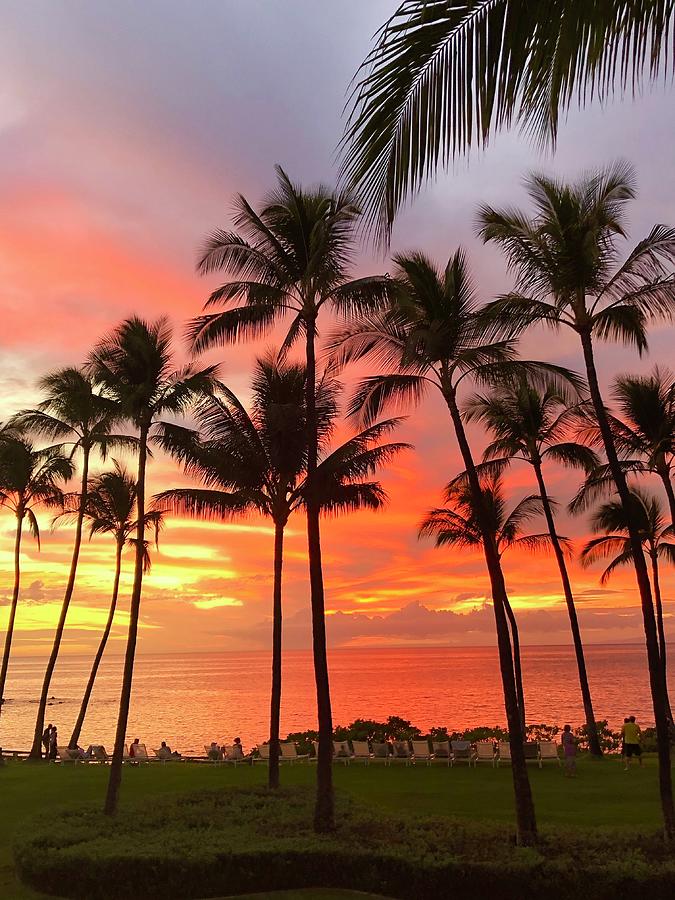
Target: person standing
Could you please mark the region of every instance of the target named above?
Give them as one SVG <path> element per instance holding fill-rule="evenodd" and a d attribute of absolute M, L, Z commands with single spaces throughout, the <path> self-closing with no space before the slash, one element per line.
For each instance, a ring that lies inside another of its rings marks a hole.
<path fill-rule="evenodd" d="M 564 773 L 565 777 L 576 777 L 576 763 L 577 741 L 571 730 L 571 725 L 566 724 L 561 735 L 561 742 L 563 750 L 564 764 Z"/>
<path fill-rule="evenodd" d="M 642 767 L 641 730 L 637 724 L 635 716 L 632 714 L 624 724 L 622 731 L 622 735 L 624 743 L 624 769 L 627 771 L 633 757 L 637 758 L 639 765 Z"/>
<path fill-rule="evenodd" d="M 50 750 L 50 743 L 52 728 L 53 728 L 52 723 L 49 723 L 43 732 L 42 737 L 42 744 L 44 748 L 44 756 L 45 760 L 49 760 Z"/>
<path fill-rule="evenodd" d="M 57 757 L 58 749 L 58 736 L 57 727 L 54 725 L 51 730 L 49 741 L 49 761 L 55 761 Z"/>

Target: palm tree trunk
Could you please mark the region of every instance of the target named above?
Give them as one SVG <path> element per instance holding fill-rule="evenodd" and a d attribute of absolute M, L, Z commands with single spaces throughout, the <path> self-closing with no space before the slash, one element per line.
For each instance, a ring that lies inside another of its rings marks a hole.
<path fill-rule="evenodd" d="M 661 593 L 658 561 L 655 548 L 650 553 L 656 612 L 656 618 L 659 641 L 661 662 L 665 696 L 665 700 L 668 717 L 671 723 L 673 720 L 669 697 L 667 679 L 667 656 L 666 639 L 663 618 L 662 598 Z"/>
<path fill-rule="evenodd" d="M 116 547 L 115 566 L 115 572 L 111 602 L 107 622 L 94 660 L 77 719 L 68 746 L 74 750 L 78 745 L 89 702 L 93 689 L 98 670 L 103 656 L 113 623 L 119 589 L 122 555 L 124 543 L 124 539 L 118 538 Z"/>
<path fill-rule="evenodd" d="M 17 607 L 20 587 L 20 557 L 22 530 L 24 513 L 20 506 L 16 514 L 17 521 L 14 551 L 14 581 L 10 612 L 3 652 L 2 665 L 0 672 L 0 715 L 4 701 L 4 692 L 12 642 Z"/>
<path fill-rule="evenodd" d="M 307 456 L 306 495 L 307 526 L 314 666 L 317 698 L 318 724 L 317 794 L 314 815 L 314 830 L 321 833 L 334 830 L 334 801 L 332 763 L 332 743 L 333 729 L 326 642 L 324 588 L 322 568 L 319 518 L 320 506 L 315 486 L 318 450 L 316 407 L 316 369 L 315 348 L 316 326 L 315 318 L 307 318 L 306 323 L 307 334 L 306 341 L 306 420 L 308 447 Z"/>
<path fill-rule="evenodd" d="M 526 717 L 521 658 L 519 635 L 519 631 L 515 615 L 511 606 L 510 601 L 507 600 L 504 604 L 506 615 L 510 625 L 511 634 L 513 649 L 514 671 L 516 690 L 523 734 L 526 735 Z"/>
<path fill-rule="evenodd" d="M 50 685 L 59 652 L 67 615 L 74 590 L 82 536 L 84 514 L 87 501 L 87 487 L 90 450 L 88 446 L 82 445 L 82 472 L 80 498 L 76 523 L 75 536 L 68 581 L 55 634 L 52 648 L 46 669 L 40 696 L 32 747 L 29 755 L 29 759 L 41 759 L 41 744 L 47 703 Z"/>
<path fill-rule="evenodd" d="M 563 588 L 572 634 L 585 717 L 590 752 L 593 756 L 602 757 L 602 752 L 592 702 L 586 667 L 584 650 L 577 613 L 564 555 L 557 532 L 551 504 L 548 496 L 541 466 L 537 459 L 532 463 L 534 469 L 547 525 Z"/>
<path fill-rule="evenodd" d="M 624 473 L 619 462 L 611 430 L 599 386 L 590 331 L 581 329 L 580 334 L 590 394 L 602 437 L 609 466 L 625 513 L 642 610 L 650 683 L 656 728 L 659 763 L 659 787 L 665 838 L 671 842 L 675 838 L 675 809 L 673 801 L 669 730 L 658 640 L 649 576 L 640 535 L 632 521 L 629 491 Z"/>
<path fill-rule="evenodd" d="M 506 611 L 508 598 L 497 547 L 486 518 L 478 476 L 454 393 L 450 388 L 443 392 L 450 412 L 471 490 L 474 496 L 483 539 L 483 547 L 491 585 L 505 707 L 510 740 L 518 842 L 527 846 L 536 843 L 537 833 L 535 810 L 524 753 L 524 735 L 515 682 L 513 656 Z"/>
<path fill-rule="evenodd" d="M 282 572 L 283 562 L 284 524 L 275 521 L 274 554 L 273 616 L 272 663 L 272 678 L 270 724 L 268 787 L 274 789 L 279 788 L 279 757 L 280 749 L 279 745 L 280 715 L 282 676 Z"/>
<path fill-rule="evenodd" d="M 670 477 L 670 473 L 667 467 L 664 471 L 659 470 L 659 474 L 663 483 L 669 506 L 671 518 L 671 524 L 675 530 L 675 492 Z"/>
<path fill-rule="evenodd" d="M 135 554 L 134 579 L 130 604 L 129 627 L 124 667 L 118 719 L 112 760 L 104 809 L 105 814 L 114 815 L 117 809 L 122 773 L 123 754 L 129 713 L 140 608 L 144 562 L 145 516 L 145 486 L 149 424 L 145 424 L 140 427 L 139 442 L 139 454 L 136 496 L 137 516 L 137 528 Z"/>

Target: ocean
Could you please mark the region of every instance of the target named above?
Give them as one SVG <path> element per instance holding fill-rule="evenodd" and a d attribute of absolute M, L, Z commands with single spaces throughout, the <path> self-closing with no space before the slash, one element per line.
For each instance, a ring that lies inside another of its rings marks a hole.
<path fill-rule="evenodd" d="M 358 717 L 382 720 L 393 714 L 406 718 L 422 729 L 444 725 L 451 731 L 478 725 L 504 725 L 505 719 L 496 648 L 441 648 L 332 649 L 329 658 L 334 723 L 346 724 Z M 268 732 L 271 658 L 267 651 L 142 655 L 137 657 L 128 738 L 138 737 L 149 746 L 157 746 L 162 739 L 181 752 L 202 752 L 204 743 L 227 742 L 239 735 L 247 748 L 267 738 Z M 638 645 L 591 645 L 585 650 L 596 715 L 618 728 L 626 715 L 634 714 L 643 726 L 653 723 L 644 646 Z M 523 667 L 528 723 L 583 724 L 583 713 L 573 652 L 565 646 L 532 646 L 523 648 Z M 44 672 L 45 659 L 13 657 L 6 689 L 7 700 L 0 717 L 0 746 L 9 749 L 29 749 L 32 737 L 37 698 Z M 311 651 L 287 651 L 283 661 L 282 735 L 317 726 Z M 111 748 L 116 724 L 123 657 L 110 655 L 102 663 L 80 744 L 101 743 Z M 91 657 L 65 656 L 59 661 L 52 683 L 48 720 L 57 725 L 62 742 L 68 741 L 91 664 Z M 675 681 L 670 677 L 671 696 L 675 695 Z"/>

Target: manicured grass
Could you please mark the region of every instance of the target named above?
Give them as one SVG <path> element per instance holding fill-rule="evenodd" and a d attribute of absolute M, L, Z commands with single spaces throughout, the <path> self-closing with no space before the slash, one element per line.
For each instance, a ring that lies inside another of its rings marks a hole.
<path fill-rule="evenodd" d="M 394 811 L 403 816 L 409 813 L 465 817 L 470 819 L 511 823 L 513 814 L 511 774 L 508 769 L 444 767 L 365 766 L 354 764 L 347 767 L 335 765 L 335 785 L 372 808 L 373 818 Z M 530 769 L 540 823 L 576 828 L 594 827 L 648 830 L 659 828 L 659 809 L 655 759 L 646 759 L 644 769 L 634 768 L 626 775 L 618 759 L 609 758 L 599 763 L 588 760 L 580 761 L 578 779 L 565 779 L 556 765 Z M 19 900 L 40 896 L 18 884 L 14 876 L 11 849 L 13 837 L 23 818 L 41 813 L 48 820 L 52 809 L 84 802 L 102 802 L 108 769 L 97 766 L 67 767 L 10 763 L 0 768 L 0 794 L 4 804 L 0 820 L 0 896 Z M 263 783 L 267 774 L 263 766 L 218 767 L 177 763 L 125 768 L 120 816 L 130 801 L 165 794 L 237 785 L 244 786 Z M 288 785 L 313 783 L 314 767 L 300 764 L 282 769 L 282 781 Z"/>

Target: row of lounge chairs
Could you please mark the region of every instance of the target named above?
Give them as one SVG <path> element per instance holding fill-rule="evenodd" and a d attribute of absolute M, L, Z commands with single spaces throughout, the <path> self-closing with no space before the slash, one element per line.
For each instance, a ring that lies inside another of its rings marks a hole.
<path fill-rule="evenodd" d="M 493 766 L 511 762 L 511 743 L 500 741 L 497 745 L 490 741 L 478 742 L 474 745 L 467 741 L 416 741 L 403 740 L 387 742 L 350 741 L 333 741 L 333 760 L 347 765 L 354 761 L 361 761 L 367 764 L 381 762 L 386 765 L 401 761 L 408 765 L 423 762 L 427 765 L 438 762 L 451 766 L 463 763 L 475 766 L 479 763 L 488 762 Z M 524 746 L 526 760 L 536 762 L 541 769 L 545 761 L 554 761 L 561 765 L 556 741 L 527 742 Z M 269 747 L 261 748 L 261 758 L 267 759 L 269 755 Z M 317 742 L 314 743 L 314 760 L 318 752 Z M 263 749 L 267 751 L 264 758 L 262 754 Z M 298 757 L 296 752 L 295 759 L 307 757 Z"/>
<path fill-rule="evenodd" d="M 108 753 L 103 745 L 93 745 L 90 753 L 82 755 L 80 752 L 71 750 L 66 746 L 57 746 L 57 760 L 61 763 L 100 763 L 104 764 L 112 762 L 112 755 Z M 153 749 L 153 756 L 149 756 L 146 744 L 135 744 L 134 755 L 130 757 L 128 745 L 124 747 L 123 762 L 132 763 L 167 762 L 180 757 L 164 755 L 161 749 Z"/>

